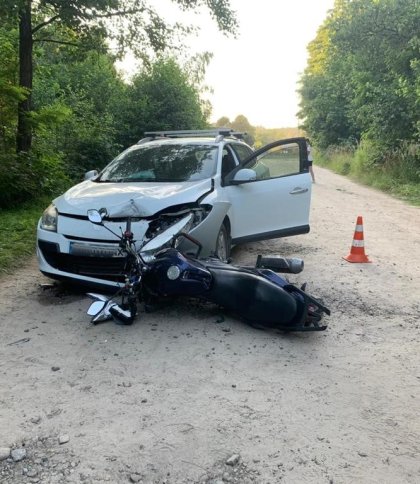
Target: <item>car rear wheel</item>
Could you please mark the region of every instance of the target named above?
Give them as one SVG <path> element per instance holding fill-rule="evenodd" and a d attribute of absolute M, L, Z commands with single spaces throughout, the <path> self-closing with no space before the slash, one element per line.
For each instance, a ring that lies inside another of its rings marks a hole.
<path fill-rule="evenodd" d="M 217 237 L 215 254 L 218 258 L 223 261 L 227 261 L 230 256 L 230 251 L 231 247 L 230 240 L 230 236 L 227 228 L 225 224 L 223 223 L 220 229 Z"/>

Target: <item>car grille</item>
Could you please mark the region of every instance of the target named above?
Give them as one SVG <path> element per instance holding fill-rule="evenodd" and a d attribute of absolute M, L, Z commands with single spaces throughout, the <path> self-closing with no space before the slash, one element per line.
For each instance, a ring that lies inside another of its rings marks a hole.
<path fill-rule="evenodd" d="M 39 248 L 47 262 L 53 267 L 61 271 L 105 280 L 120 282 L 124 282 L 124 277 L 125 257 L 96 257 L 78 256 L 61 253 L 57 244 L 45 241 L 39 240 L 38 243 Z"/>

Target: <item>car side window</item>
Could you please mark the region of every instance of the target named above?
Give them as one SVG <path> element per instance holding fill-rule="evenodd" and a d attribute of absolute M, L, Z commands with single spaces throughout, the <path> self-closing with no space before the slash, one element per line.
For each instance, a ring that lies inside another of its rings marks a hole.
<path fill-rule="evenodd" d="M 241 162 L 248 158 L 252 155 L 253 151 L 251 148 L 245 145 L 238 144 L 234 144 L 233 143 L 232 148 L 240 161 Z"/>
<path fill-rule="evenodd" d="M 222 178 L 223 180 L 235 167 L 236 169 L 237 164 L 234 158 L 232 151 L 226 146 L 223 148 L 222 157 L 222 168 L 221 172 Z"/>
<path fill-rule="evenodd" d="M 296 142 L 277 146 L 266 151 L 256 158 L 251 159 L 244 167 L 252 169 L 257 173 L 257 180 L 274 178 L 292 175 L 300 173 L 300 153 L 299 146 Z"/>

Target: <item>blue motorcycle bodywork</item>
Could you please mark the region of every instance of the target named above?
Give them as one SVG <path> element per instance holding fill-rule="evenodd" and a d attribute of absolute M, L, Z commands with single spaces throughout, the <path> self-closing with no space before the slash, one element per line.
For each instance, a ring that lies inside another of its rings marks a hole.
<path fill-rule="evenodd" d="M 191 297 L 198 297 L 217 304 L 237 314 L 250 323 L 265 327 L 297 331 L 321 330 L 327 327 L 318 325 L 321 318 L 309 317 L 313 310 L 330 314 L 327 308 L 272 270 L 234 266 L 223 262 L 216 258 L 198 259 L 186 256 L 173 247 L 160 252 L 142 275 L 142 284 L 149 295 L 160 297 L 182 296 Z"/>

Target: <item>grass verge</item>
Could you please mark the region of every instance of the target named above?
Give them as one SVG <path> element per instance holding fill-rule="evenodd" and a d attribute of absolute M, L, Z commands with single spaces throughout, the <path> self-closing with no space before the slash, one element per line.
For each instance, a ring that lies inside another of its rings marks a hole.
<path fill-rule="evenodd" d="M 394 196 L 413 205 L 420 206 L 420 169 L 417 157 L 408 155 L 401 150 L 399 153 L 394 154 L 386 159 L 384 163 L 380 164 L 370 161 L 370 153 L 367 153 L 363 148 L 355 151 L 338 147 L 325 152 L 321 152 L 315 153 L 316 164 L 329 169 L 339 174 L 347 176 L 353 180 L 375 188 Z"/>
<path fill-rule="evenodd" d="M 38 220 L 42 213 L 49 203 L 49 199 L 39 199 L 12 209 L 0 209 L 0 274 L 9 273 L 16 267 L 24 263 L 25 257 L 35 253 L 36 241 L 36 229 Z"/>

